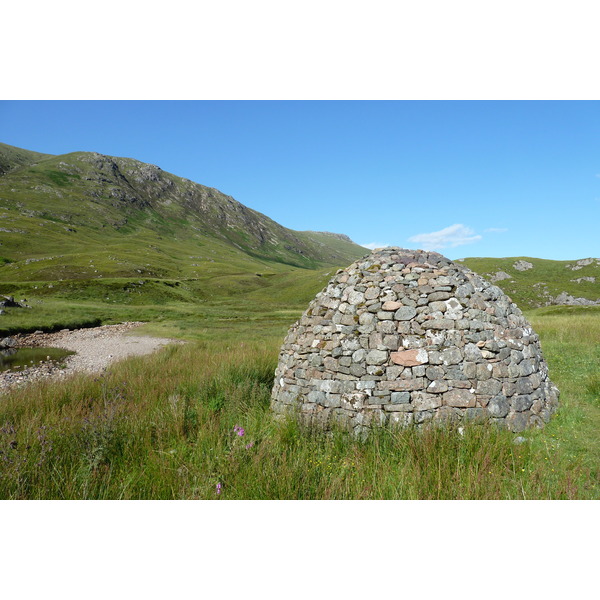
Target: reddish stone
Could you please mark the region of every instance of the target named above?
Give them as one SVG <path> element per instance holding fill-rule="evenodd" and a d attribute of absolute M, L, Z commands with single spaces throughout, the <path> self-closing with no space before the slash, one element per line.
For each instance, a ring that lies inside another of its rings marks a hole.
<path fill-rule="evenodd" d="M 382 306 L 382 310 L 387 311 L 395 311 L 399 309 L 399 308 L 403 306 L 402 303 L 394 301 L 385 301 Z"/>
<path fill-rule="evenodd" d="M 390 355 L 392 362 L 396 364 L 409 367 L 422 365 L 428 363 L 428 358 L 427 351 L 421 348 L 422 349 L 404 350 L 406 351 L 392 352 Z"/>

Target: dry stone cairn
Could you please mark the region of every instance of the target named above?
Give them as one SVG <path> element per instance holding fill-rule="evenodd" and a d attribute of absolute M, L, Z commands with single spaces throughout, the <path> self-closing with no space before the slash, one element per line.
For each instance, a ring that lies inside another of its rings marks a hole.
<path fill-rule="evenodd" d="M 542 356 L 538 337 L 515 304 L 502 291 L 465 267 L 437 253 L 391 247 L 377 250 L 335 274 L 325 289 L 316 296 L 300 319 L 290 329 L 281 349 L 272 396 L 271 409 L 279 414 L 296 414 L 307 423 L 326 428 L 335 422 L 362 435 L 373 425 L 420 426 L 425 423 L 479 419 L 487 420 L 516 432 L 548 422 L 558 403 L 558 390 L 548 378 L 548 367 Z"/>

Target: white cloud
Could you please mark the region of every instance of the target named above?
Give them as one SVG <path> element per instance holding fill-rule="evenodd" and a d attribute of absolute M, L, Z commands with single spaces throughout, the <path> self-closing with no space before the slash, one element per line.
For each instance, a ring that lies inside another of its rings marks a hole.
<path fill-rule="evenodd" d="M 423 250 L 437 250 L 449 247 L 451 248 L 476 242 L 482 239 L 482 236 L 475 233 L 472 229 L 461 224 L 455 224 L 436 232 L 418 234 L 408 238 L 408 241 L 418 243 Z"/>
<path fill-rule="evenodd" d="M 382 248 L 390 246 L 390 244 L 375 242 L 373 243 L 362 244 L 360 245 L 371 250 L 373 250 L 377 248 Z"/>
<path fill-rule="evenodd" d="M 498 233 L 503 233 L 508 231 L 508 228 L 495 228 L 491 227 L 493 228 L 488 228 L 483 231 L 487 232 Z"/>

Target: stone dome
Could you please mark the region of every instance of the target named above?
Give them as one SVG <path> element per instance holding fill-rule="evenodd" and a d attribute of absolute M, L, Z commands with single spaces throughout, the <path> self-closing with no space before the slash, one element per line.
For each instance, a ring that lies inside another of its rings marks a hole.
<path fill-rule="evenodd" d="M 377 250 L 335 274 L 325 289 L 314 298 L 302 316 L 290 329 L 281 348 L 270 407 L 277 413 L 296 413 L 307 422 L 324 428 L 335 422 L 360 434 L 371 425 L 418 425 L 428 421 L 486 419 L 516 432 L 548 422 L 558 403 L 558 388 L 549 380 L 538 337 L 519 309 L 504 292 L 464 266 L 451 261 L 438 253 L 392 247 Z"/>

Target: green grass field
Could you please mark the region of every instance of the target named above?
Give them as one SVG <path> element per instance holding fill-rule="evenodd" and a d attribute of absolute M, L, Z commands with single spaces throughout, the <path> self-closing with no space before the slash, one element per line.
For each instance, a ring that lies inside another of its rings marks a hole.
<path fill-rule="evenodd" d="M 364 442 L 339 431 L 329 436 L 300 427 L 294 421 L 276 422 L 269 412 L 269 398 L 279 345 L 301 308 L 269 310 L 215 305 L 202 309 L 178 304 L 144 308 L 130 317 L 156 319 L 145 331 L 184 337 L 190 343 L 169 347 L 154 355 L 126 360 L 99 377 L 78 376 L 58 383 L 43 382 L 5 395 L 0 403 L 0 497 L 27 499 L 488 499 L 592 499 L 600 497 L 600 446 L 598 435 L 600 421 L 600 311 L 596 308 L 540 309 L 527 314 L 540 335 L 552 379 L 561 391 L 560 410 L 544 429 L 525 432 L 526 443 L 514 445 L 514 434 L 479 425 L 467 426 L 461 436 L 455 429 L 376 431 Z M 117 320 L 129 315 L 126 308 L 113 308 L 112 319 Z M 111 311 L 98 305 L 96 318 L 104 319 Z M 244 428 L 244 436 L 236 434 L 236 426 Z"/>

